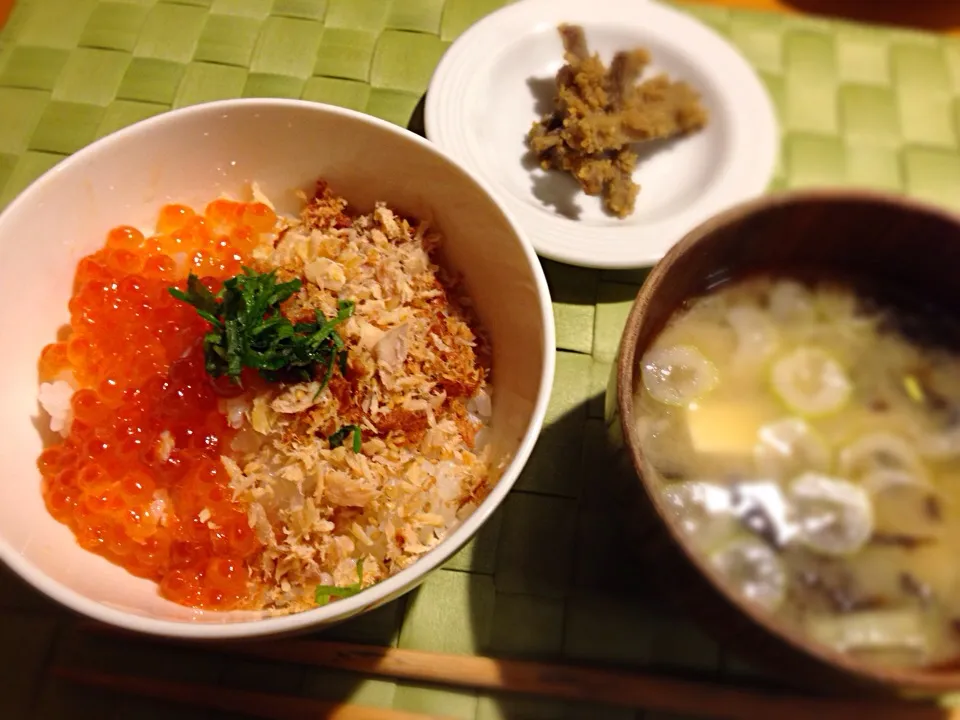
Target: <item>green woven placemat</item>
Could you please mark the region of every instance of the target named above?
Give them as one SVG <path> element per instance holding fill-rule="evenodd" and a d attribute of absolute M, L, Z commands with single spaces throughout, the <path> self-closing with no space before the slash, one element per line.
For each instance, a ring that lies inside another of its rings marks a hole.
<path fill-rule="evenodd" d="M 61 158 L 106 133 L 168 109 L 229 96 L 284 96 L 336 103 L 407 125 L 435 65 L 448 44 L 472 22 L 506 0 L 20 0 L 0 38 L 0 207 Z M 723 679 L 760 676 L 678 616 L 651 604 L 638 571 L 629 565 L 609 517 L 610 497 L 604 483 L 602 396 L 623 323 L 644 272 L 598 272 L 544 262 L 553 295 L 558 334 L 557 377 L 546 428 L 528 467 L 501 510 L 466 549 L 414 593 L 376 612 L 326 633 L 325 637 L 438 651 L 659 667 Z M 734 42 L 760 72 L 777 106 L 783 130 L 782 152 L 774 187 L 856 183 L 895 190 L 960 208 L 960 42 L 942 37 L 798 17 L 683 5 Z M 635 718 L 631 711 L 449 691 L 277 664 L 245 661 L 207 650 L 160 647 L 145 640 L 90 639 L 75 631 L 73 620 L 0 569 L 0 713 L 5 718 L 194 718 L 209 714 L 77 688 L 46 675 L 52 663 L 230 685 L 482 720 L 502 718 Z"/>

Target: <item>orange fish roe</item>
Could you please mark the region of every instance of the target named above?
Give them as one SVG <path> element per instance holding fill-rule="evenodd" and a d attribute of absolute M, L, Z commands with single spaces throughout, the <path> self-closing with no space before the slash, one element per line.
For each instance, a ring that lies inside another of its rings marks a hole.
<path fill-rule="evenodd" d="M 239 273 L 261 234 L 273 228 L 277 216 L 264 204 L 215 200 L 201 216 L 183 205 L 166 205 L 159 213 L 156 235 L 147 237 L 130 226 L 110 230 L 104 247 L 79 262 L 70 307 L 71 318 L 69 339 L 46 346 L 38 360 L 41 383 L 70 378 L 77 389 L 71 399 L 73 419 L 67 438 L 45 449 L 37 462 L 44 479 L 43 494 L 50 514 L 73 530 L 79 544 L 140 576 L 158 581 L 162 596 L 183 605 L 220 609 L 242 607 L 250 598 L 247 566 L 261 548 L 248 524 L 245 508 L 234 502 L 220 459 L 234 436 L 217 403 L 234 389 L 227 383 L 212 380 L 205 370 L 202 343 L 207 326 L 193 308 L 174 299 L 167 290 L 172 284 L 182 288 L 191 271 L 216 293 L 222 281 Z"/>

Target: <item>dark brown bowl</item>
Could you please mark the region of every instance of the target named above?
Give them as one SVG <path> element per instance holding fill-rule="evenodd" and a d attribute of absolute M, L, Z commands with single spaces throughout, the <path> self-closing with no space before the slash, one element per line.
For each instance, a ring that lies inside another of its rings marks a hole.
<path fill-rule="evenodd" d="M 798 192 L 767 196 L 732 209 L 704 223 L 681 240 L 650 273 L 633 306 L 622 339 L 616 374 L 616 407 L 609 403 L 609 412 L 621 416 L 610 428 L 620 435 L 641 487 L 631 524 L 652 577 L 660 580 L 661 591 L 702 621 L 718 639 L 808 682 L 831 687 L 853 683 L 866 690 L 937 692 L 960 689 L 960 667 L 933 669 L 888 668 L 864 663 L 811 642 L 735 596 L 689 546 L 669 517 L 655 489 L 648 484 L 643 446 L 636 433 L 633 403 L 637 362 L 678 307 L 686 300 L 702 293 L 722 279 L 763 272 L 843 278 L 866 282 L 877 288 L 895 288 L 951 312 L 960 308 L 960 217 L 903 198 L 856 191 L 831 190 Z"/>

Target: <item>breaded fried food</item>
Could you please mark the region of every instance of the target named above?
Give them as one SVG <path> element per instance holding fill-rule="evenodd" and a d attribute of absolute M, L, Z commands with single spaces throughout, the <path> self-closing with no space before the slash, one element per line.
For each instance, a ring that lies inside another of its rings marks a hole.
<path fill-rule="evenodd" d="M 631 146 L 635 143 L 679 136 L 704 128 L 709 117 L 697 93 L 688 83 L 672 81 L 662 73 L 638 84 L 639 78 L 651 61 L 650 54 L 642 48 L 616 53 L 608 69 L 596 54 L 589 53 L 582 27 L 562 24 L 558 29 L 563 40 L 565 62 L 556 75 L 555 109 L 534 124 L 527 135 L 528 144 L 543 168 L 569 172 L 588 195 L 602 195 L 605 209 L 621 218 L 632 214 L 640 187 L 631 179 L 638 157 Z"/>

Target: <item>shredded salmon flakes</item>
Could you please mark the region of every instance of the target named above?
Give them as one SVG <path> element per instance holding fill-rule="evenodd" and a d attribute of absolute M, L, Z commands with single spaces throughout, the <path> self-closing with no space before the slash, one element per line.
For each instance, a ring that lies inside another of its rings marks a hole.
<path fill-rule="evenodd" d="M 374 583 L 403 569 L 432 548 L 481 502 L 502 468 L 492 467 L 485 435 L 490 416 L 490 350 L 460 280 L 442 270 L 434 259 L 442 238 L 424 223 L 415 223 L 380 203 L 367 214 L 351 214 L 346 202 L 321 181 L 296 220 L 282 220 L 278 232 L 253 250 L 254 270 L 276 270 L 279 280 L 302 279 L 303 288 L 283 304 L 282 312 L 293 321 L 313 318 L 317 309 L 332 317 L 341 299 L 355 302 L 354 314 L 338 327 L 350 360 L 342 376 L 337 372 L 325 388 L 319 381 L 262 389 L 245 397 L 245 421 L 224 461 L 235 500 L 248 507 L 248 519 L 264 549 L 250 575 L 259 589 L 257 605 L 284 614 L 314 605 L 313 590 L 318 584 L 344 586 L 356 584 L 360 559 L 364 584 Z M 328 437 L 346 425 L 356 425 L 362 431 L 362 451 L 354 453 L 350 442 L 332 449 Z"/>

